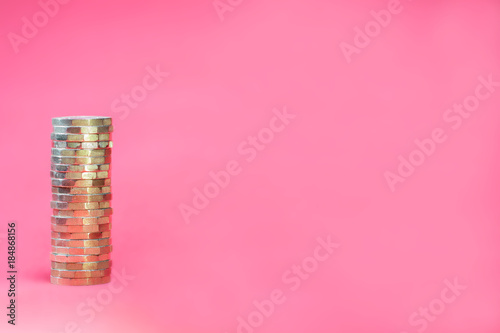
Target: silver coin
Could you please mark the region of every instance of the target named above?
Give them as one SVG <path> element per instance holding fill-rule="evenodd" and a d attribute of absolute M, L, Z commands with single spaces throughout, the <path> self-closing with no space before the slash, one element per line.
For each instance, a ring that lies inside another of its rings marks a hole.
<path fill-rule="evenodd" d="M 113 146 L 113 142 L 111 141 L 107 141 L 85 142 L 77 142 L 57 141 L 52 141 L 52 147 L 55 148 L 79 149 L 97 149 L 112 148 Z"/>
<path fill-rule="evenodd" d="M 110 178 L 110 171 L 106 171 L 86 172 L 65 172 L 61 173 L 52 171 L 50 171 L 50 177 L 54 179 L 67 179 L 84 180 L 99 179 L 103 179 Z"/>
<path fill-rule="evenodd" d="M 55 164 L 107 164 L 111 163 L 111 158 L 110 156 L 104 157 L 70 157 L 52 156 L 51 158 L 51 162 Z"/>
<path fill-rule="evenodd" d="M 71 157 L 99 157 L 110 156 L 112 151 L 112 150 L 108 148 L 106 149 L 80 149 L 52 148 L 51 153 L 52 151 L 52 156 Z"/>
<path fill-rule="evenodd" d="M 65 134 L 51 133 L 51 140 L 59 141 L 80 142 L 92 142 L 105 141 L 109 141 L 113 138 L 111 133 L 99 134 Z"/>
<path fill-rule="evenodd" d="M 79 187 L 83 188 L 94 187 L 100 187 L 107 186 L 111 185 L 111 179 L 107 179 L 85 180 L 81 180 L 61 179 L 53 179 L 51 180 L 52 186 L 63 187 Z"/>
<path fill-rule="evenodd" d="M 79 195 L 57 194 L 52 194 L 52 199 L 53 201 L 64 202 L 71 202 L 75 203 L 80 202 L 99 202 L 112 200 L 112 195 L 113 194 L 110 193 L 106 194 L 99 194 L 83 195 Z"/>
<path fill-rule="evenodd" d="M 52 189 L 52 193 L 58 194 L 77 195 L 85 195 L 102 194 L 106 194 L 111 193 L 111 186 L 89 187 L 57 187 L 53 186 Z"/>
<path fill-rule="evenodd" d="M 110 164 L 101 164 L 81 165 L 77 165 L 57 164 L 51 164 L 51 169 L 52 171 L 61 172 L 88 172 L 105 171 L 109 171 L 110 169 Z"/>
<path fill-rule="evenodd" d="M 52 122 L 53 126 L 107 126 L 112 125 L 112 117 L 90 116 L 72 116 L 70 117 L 60 117 L 52 118 Z"/>
<path fill-rule="evenodd" d="M 59 134 L 98 134 L 109 133 L 113 132 L 113 126 L 54 126 L 53 128 L 53 132 Z"/>

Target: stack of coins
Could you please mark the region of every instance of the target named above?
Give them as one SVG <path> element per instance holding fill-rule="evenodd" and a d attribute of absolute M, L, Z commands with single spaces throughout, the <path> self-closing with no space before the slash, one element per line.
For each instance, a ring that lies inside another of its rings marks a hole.
<path fill-rule="evenodd" d="M 51 167 L 52 197 L 51 205 L 53 212 L 51 219 L 51 283 L 59 285 L 69 285 L 74 286 L 104 284 L 110 282 L 111 266 L 110 254 L 112 250 L 111 237 L 111 190 L 110 183 L 112 136 L 112 119 L 108 117 L 63 117 L 51 119 L 53 126 Z"/>

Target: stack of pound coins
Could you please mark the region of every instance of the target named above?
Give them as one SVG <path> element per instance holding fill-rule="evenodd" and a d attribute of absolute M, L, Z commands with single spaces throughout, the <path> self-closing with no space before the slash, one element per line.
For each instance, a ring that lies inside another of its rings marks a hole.
<path fill-rule="evenodd" d="M 111 179 L 112 119 L 108 117 L 88 117 L 87 116 L 53 118 L 51 169 L 52 197 L 51 206 L 53 213 L 51 220 L 51 283 L 58 285 L 78 286 L 103 284 L 110 282 L 111 266 L 110 256 L 112 251 L 111 234 L 111 217 L 112 213 L 111 202 Z"/>

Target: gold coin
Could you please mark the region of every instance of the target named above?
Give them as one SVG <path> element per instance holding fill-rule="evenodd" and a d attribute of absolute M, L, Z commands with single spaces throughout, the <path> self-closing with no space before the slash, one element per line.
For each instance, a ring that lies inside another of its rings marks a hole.
<path fill-rule="evenodd" d="M 57 141 L 80 142 L 89 142 L 104 141 L 108 141 L 112 140 L 112 134 L 108 133 L 104 134 L 64 134 L 52 133 L 51 136 L 51 140 Z"/>
<path fill-rule="evenodd" d="M 94 239 L 109 238 L 110 238 L 111 234 L 111 232 L 107 231 L 107 232 L 85 233 L 67 233 L 51 232 L 51 238 L 62 239 L 86 240 Z"/>
<path fill-rule="evenodd" d="M 59 194 L 78 195 L 105 194 L 110 194 L 111 192 L 111 187 L 109 186 L 104 186 L 100 187 L 52 187 L 52 193 Z M 63 201 L 65 200 L 61 200 L 59 201 Z"/>
<path fill-rule="evenodd" d="M 64 278 L 71 279 L 79 279 L 94 278 L 110 276 L 111 274 L 111 269 L 107 269 L 95 270 L 61 270 L 51 269 L 51 276 L 54 277 Z"/>
<path fill-rule="evenodd" d="M 110 178 L 110 173 L 109 171 L 87 172 L 57 172 L 51 171 L 50 173 L 50 177 L 54 179 L 83 179 L 87 180 L 94 179 L 103 179 Z"/>
<path fill-rule="evenodd" d="M 112 148 L 113 146 L 113 142 L 111 141 L 107 141 L 85 142 L 77 142 L 57 141 L 52 141 L 52 147 L 55 148 L 78 149 L 97 149 Z"/>
<path fill-rule="evenodd" d="M 62 217 L 52 216 L 51 219 L 51 223 L 57 225 L 65 226 L 74 225 L 76 226 L 91 225 L 107 224 L 111 223 L 111 217 L 85 217 L 81 218 L 67 217 Z"/>
<path fill-rule="evenodd" d="M 52 163 L 57 164 L 107 164 L 111 163 L 111 157 L 70 157 L 52 156 L 51 159 Z"/>
<path fill-rule="evenodd" d="M 52 182 L 52 186 L 65 187 L 100 187 L 107 186 L 111 185 L 111 179 L 107 179 L 85 180 L 81 180 L 61 179 L 52 179 L 51 182 Z"/>
<path fill-rule="evenodd" d="M 62 134 L 96 134 L 109 133 L 113 132 L 113 126 L 53 126 L 53 133 Z"/>
<path fill-rule="evenodd" d="M 51 277 L 51 283 L 57 285 L 73 286 L 77 286 L 96 285 L 109 283 L 111 281 L 110 276 L 105 276 L 107 277 L 98 278 L 76 279 L 68 279 L 56 277 Z"/>
<path fill-rule="evenodd" d="M 65 210 L 53 209 L 53 215 L 55 216 L 68 217 L 96 217 L 111 216 L 113 211 L 112 212 L 112 208 L 106 208 L 104 209 L 100 209 L 72 210 Z"/>
<path fill-rule="evenodd" d="M 113 194 L 109 193 L 108 194 L 90 195 L 76 195 L 56 194 L 52 194 L 52 201 L 67 202 L 77 203 L 90 202 L 99 202 L 108 201 L 112 199 L 112 195 Z"/>
<path fill-rule="evenodd" d="M 110 208 L 111 206 L 111 202 L 109 201 L 93 202 L 83 202 L 71 203 L 65 202 L 51 201 L 51 208 L 55 209 L 64 210 L 95 210 L 99 209 Z"/>
<path fill-rule="evenodd" d="M 100 157 L 111 156 L 112 149 L 66 149 L 52 148 L 51 152 L 52 156 L 67 157 Z"/>
<path fill-rule="evenodd" d="M 88 116 L 72 116 L 70 117 L 58 117 L 52 118 L 52 125 L 55 126 L 107 126 L 112 125 L 112 117 Z"/>
<path fill-rule="evenodd" d="M 51 245 L 53 246 L 68 247 L 94 247 L 109 246 L 113 243 L 112 242 L 111 238 L 96 239 L 90 240 L 80 240 L 60 239 L 52 238 L 51 241 Z"/>
<path fill-rule="evenodd" d="M 90 172 L 105 171 L 109 171 L 110 169 L 110 164 L 98 164 L 82 165 L 78 165 L 56 164 L 51 164 L 51 171 L 60 172 Z"/>
<path fill-rule="evenodd" d="M 63 225 L 51 224 L 51 230 L 55 232 L 61 232 L 84 233 L 89 233 L 109 231 L 111 230 L 111 223 L 106 224 L 83 225 Z"/>
<path fill-rule="evenodd" d="M 95 255 L 110 254 L 112 251 L 112 246 L 94 247 L 64 247 L 52 246 L 52 253 L 56 253 L 58 255 Z"/>

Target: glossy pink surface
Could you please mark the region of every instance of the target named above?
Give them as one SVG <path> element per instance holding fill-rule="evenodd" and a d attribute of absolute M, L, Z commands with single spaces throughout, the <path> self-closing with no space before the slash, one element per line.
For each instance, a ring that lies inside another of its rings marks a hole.
<path fill-rule="evenodd" d="M 0 278 L 0 332 L 310 333 L 496 333 L 500 332 L 500 110 L 500 4 L 496 1 L 369 1 L 223 0 L 215 8 L 212 0 L 160 1 L 74 1 L 45 8 L 52 16 L 40 14 L 42 6 L 35 0 L 0 1 L 0 141 L 2 184 L 0 195 L 0 233 L 5 233 L 9 219 L 18 222 L 18 326 L 6 325 L 7 281 Z M 130 280 L 115 277 L 110 285 L 90 287 L 62 287 L 49 284 L 50 220 L 50 138 L 52 117 L 71 115 L 110 115 L 114 116 L 113 180 L 113 271 L 134 277 Z M 6 270 L 5 239 L 0 239 L 0 277 Z"/>

